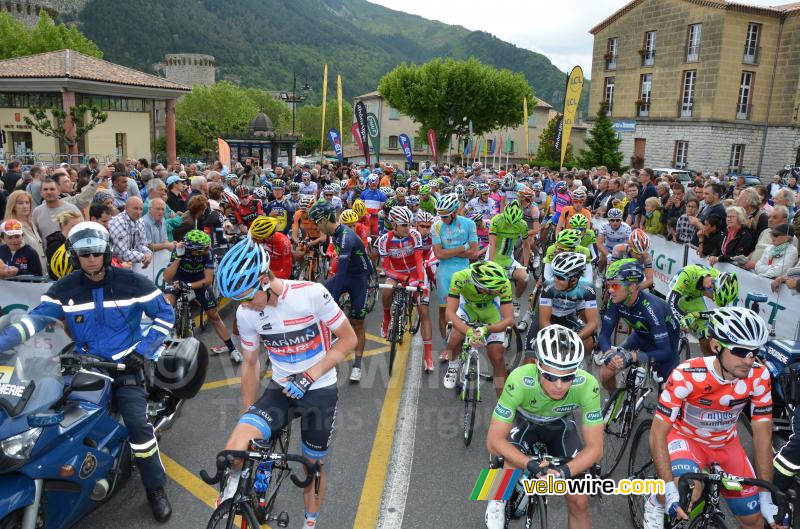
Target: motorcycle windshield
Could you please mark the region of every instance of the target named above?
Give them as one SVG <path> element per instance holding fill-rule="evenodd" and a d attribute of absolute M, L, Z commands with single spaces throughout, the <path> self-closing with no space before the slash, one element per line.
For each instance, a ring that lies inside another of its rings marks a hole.
<path fill-rule="evenodd" d="M 60 321 L 47 317 L 45 321 L 37 320 L 47 326 L 43 330 L 12 349 L 0 352 L 0 406 L 9 416 L 14 417 L 24 413 L 30 413 L 48 408 L 63 394 L 63 381 L 59 355 L 71 342 Z M 0 317 L 0 332 L 14 325 L 20 325 L 26 328 L 31 328 L 30 317 L 22 312 Z"/>

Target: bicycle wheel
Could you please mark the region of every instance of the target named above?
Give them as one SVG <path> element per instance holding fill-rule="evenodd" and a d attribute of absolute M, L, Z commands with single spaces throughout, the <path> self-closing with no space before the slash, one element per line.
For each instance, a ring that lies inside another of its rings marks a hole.
<path fill-rule="evenodd" d="M 410 300 L 407 305 L 407 322 L 409 326 L 408 331 L 410 336 L 415 335 L 419 331 L 421 323 L 421 319 L 418 307 Z"/>
<path fill-rule="evenodd" d="M 367 312 L 371 312 L 373 309 L 377 298 L 378 288 L 378 281 L 376 276 L 373 272 L 368 278 L 367 295 L 366 301 L 365 308 Z"/>
<path fill-rule="evenodd" d="M 649 436 L 652 419 L 647 419 L 640 423 L 632 440 L 628 463 L 627 476 L 632 479 L 657 479 L 657 475 L 650 451 L 649 444 Z M 644 511 L 644 502 L 648 501 L 647 495 L 636 495 L 632 494 L 627 496 L 630 516 L 635 529 L 643 529 Z"/>
<path fill-rule="evenodd" d="M 506 366 L 508 371 L 510 372 L 520 366 L 524 356 L 524 340 L 519 330 L 515 326 L 511 328 L 513 344 L 515 347 L 510 363 Z"/>
<path fill-rule="evenodd" d="M 601 478 L 608 478 L 614 470 L 621 459 L 628 442 L 633 420 L 633 413 L 626 401 L 627 393 L 627 388 L 618 388 L 604 405 L 602 409 L 604 425 L 604 443 L 603 456 L 600 464 L 601 470 Z"/>
<path fill-rule="evenodd" d="M 251 505 L 247 502 L 237 503 L 233 508 L 233 515 L 241 517 L 241 522 L 231 522 L 236 524 L 237 529 L 260 529 L 260 525 L 258 521 Z M 231 514 L 231 507 L 232 499 L 226 500 L 213 512 L 206 529 L 220 529 L 227 528 Z"/>
<path fill-rule="evenodd" d="M 691 356 L 691 352 L 690 345 L 688 340 L 685 336 L 681 336 L 679 343 L 679 357 L 681 362 L 687 361 Z"/>
<path fill-rule="evenodd" d="M 190 337 L 192 332 L 191 327 L 191 319 L 190 310 L 188 302 L 184 301 L 178 314 L 178 321 L 176 322 L 177 336 L 179 338 L 186 338 Z"/>
<path fill-rule="evenodd" d="M 469 447 L 473 436 L 475 417 L 479 396 L 478 392 L 479 376 L 474 358 L 467 356 L 467 366 L 465 370 L 466 378 L 461 397 L 464 401 L 464 424 L 464 441 L 465 447 Z"/>
<path fill-rule="evenodd" d="M 692 520 L 687 529 L 706 529 L 710 528 L 717 529 L 727 529 L 728 527 L 721 513 L 716 513 L 707 518 L 706 518 L 701 515 Z"/>
<path fill-rule="evenodd" d="M 402 308 L 397 303 L 393 303 L 390 324 L 388 332 L 388 337 L 390 344 L 389 369 L 389 375 L 391 376 L 396 355 L 397 347 L 401 340 L 401 336 L 402 330 L 400 326 L 400 313 Z"/>
<path fill-rule="evenodd" d="M 546 501 L 544 497 L 540 495 L 536 495 L 531 498 L 528 509 L 526 527 L 534 528 L 536 520 L 538 519 L 540 529 L 547 529 L 547 512 Z"/>

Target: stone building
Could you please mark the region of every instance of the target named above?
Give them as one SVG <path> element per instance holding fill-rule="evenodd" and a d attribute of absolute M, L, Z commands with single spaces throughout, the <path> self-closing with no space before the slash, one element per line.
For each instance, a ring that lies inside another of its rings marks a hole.
<path fill-rule="evenodd" d="M 51 1 L 47 0 L 0 0 L 0 12 L 7 12 L 13 17 L 18 19 L 32 28 L 37 22 L 41 11 L 44 10 L 51 18 L 55 19 L 58 15 L 58 11 Z"/>
<path fill-rule="evenodd" d="M 622 140 L 621 149 L 633 166 L 690 168 L 695 170 L 749 173 L 768 178 L 787 163 L 794 163 L 800 154 L 800 124 L 798 118 L 800 67 L 800 3 L 771 7 L 759 7 L 718 0 L 634 0 L 590 30 L 594 37 L 590 114 L 595 113 L 601 101 L 607 101 Z"/>
<path fill-rule="evenodd" d="M 210 55 L 198 54 L 169 54 L 165 56 L 164 65 L 164 72 L 167 79 L 171 81 L 182 85 L 191 86 L 197 84 L 207 86 L 214 85 L 217 65 L 214 57 Z"/>

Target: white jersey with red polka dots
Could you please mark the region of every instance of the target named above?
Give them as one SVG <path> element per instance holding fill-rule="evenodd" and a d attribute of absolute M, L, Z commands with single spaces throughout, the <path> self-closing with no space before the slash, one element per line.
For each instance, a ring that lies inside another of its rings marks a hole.
<path fill-rule="evenodd" d="M 772 416 L 771 382 L 769 370 L 756 361 L 746 379 L 725 380 L 717 374 L 714 368 L 714 356 L 699 358 L 693 358 L 679 365 L 671 374 L 660 397 L 656 412 L 657 417 L 673 424 L 673 428 L 686 436 L 712 448 L 721 448 L 737 436 L 736 425 L 739 415 L 746 405 L 750 402 L 752 422 L 770 420 Z"/>
<path fill-rule="evenodd" d="M 275 307 L 268 305 L 260 312 L 241 306 L 237 309 L 237 322 L 242 345 L 249 350 L 258 350 L 259 339 L 267 349 L 272 365 L 272 380 L 282 386 L 286 385 L 279 380 L 290 375 L 303 372 L 320 362 L 331 347 L 330 331 L 338 328 L 346 319 L 338 305 L 326 288 L 319 283 L 283 280 L 285 287 Z M 310 389 L 317 389 L 335 384 L 337 379 L 336 369 L 332 368 L 315 380 Z"/>

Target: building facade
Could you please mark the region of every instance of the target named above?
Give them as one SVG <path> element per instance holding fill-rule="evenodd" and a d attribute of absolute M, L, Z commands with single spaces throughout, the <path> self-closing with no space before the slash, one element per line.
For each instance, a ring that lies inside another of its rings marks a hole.
<path fill-rule="evenodd" d="M 353 107 L 361 100 L 369 113 L 373 113 L 378 120 L 380 127 L 380 161 L 404 165 L 406 160 L 399 142 L 399 135 L 405 133 L 411 139 L 414 164 L 433 161 L 433 156 L 427 141 L 417 141 L 420 125 L 411 118 L 390 107 L 378 92 L 374 91 L 357 97 L 353 100 Z M 534 108 L 529 109 L 528 132 L 529 148 L 526 156 L 525 143 L 525 129 L 523 125 L 513 128 L 501 129 L 486 133 L 478 137 L 482 145 L 487 145 L 488 155 L 484 156 L 484 151 L 482 147 L 479 154 L 481 162 L 486 160 L 488 165 L 498 167 L 502 165 L 524 162 L 535 156 L 539 138 L 550 120 L 557 114 L 548 103 L 539 99 Z M 461 164 L 464 149 L 462 140 L 461 146 L 456 146 L 458 139 L 454 137 L 448 153 L 447 146 L 439 146 L 439 163 Z M 578 123 L 573 128 L 570 142 L 575 153 L 584 147 L 586 127 Z M 500 148 L 502 155 L 498 157 L 492 157 L 496 150 L 495 142 L 504 142 Z M 344 131 L 344 138 L 352 143 L 350 131 Z M 510 152 L 506 153 L 504 149 L 510 137 Z M 471 163 L 474 159 L 471 154 L 467 158 L 467 163 Z M 375 156 L 371 146 L 369 151 Z M 346 148 L 345 152 L 354 151 Z"/>
<path fill-rule="evenodd" d="M 622 140 L 621 149 L 632 166 L 671 167 L 708 171 L 747 173 L 769 178 L 787 163 L 794 164 L 800 153 L 800 124 L 798 118 L 800 67 L 800 3 L 771 7 L 760 7 L 730 3 L 723 0 L 634 0 L 590 30 L 594 37 L 590 114 L 595 114 L 601 101 L 608 102 L 610 116 Z"/>

